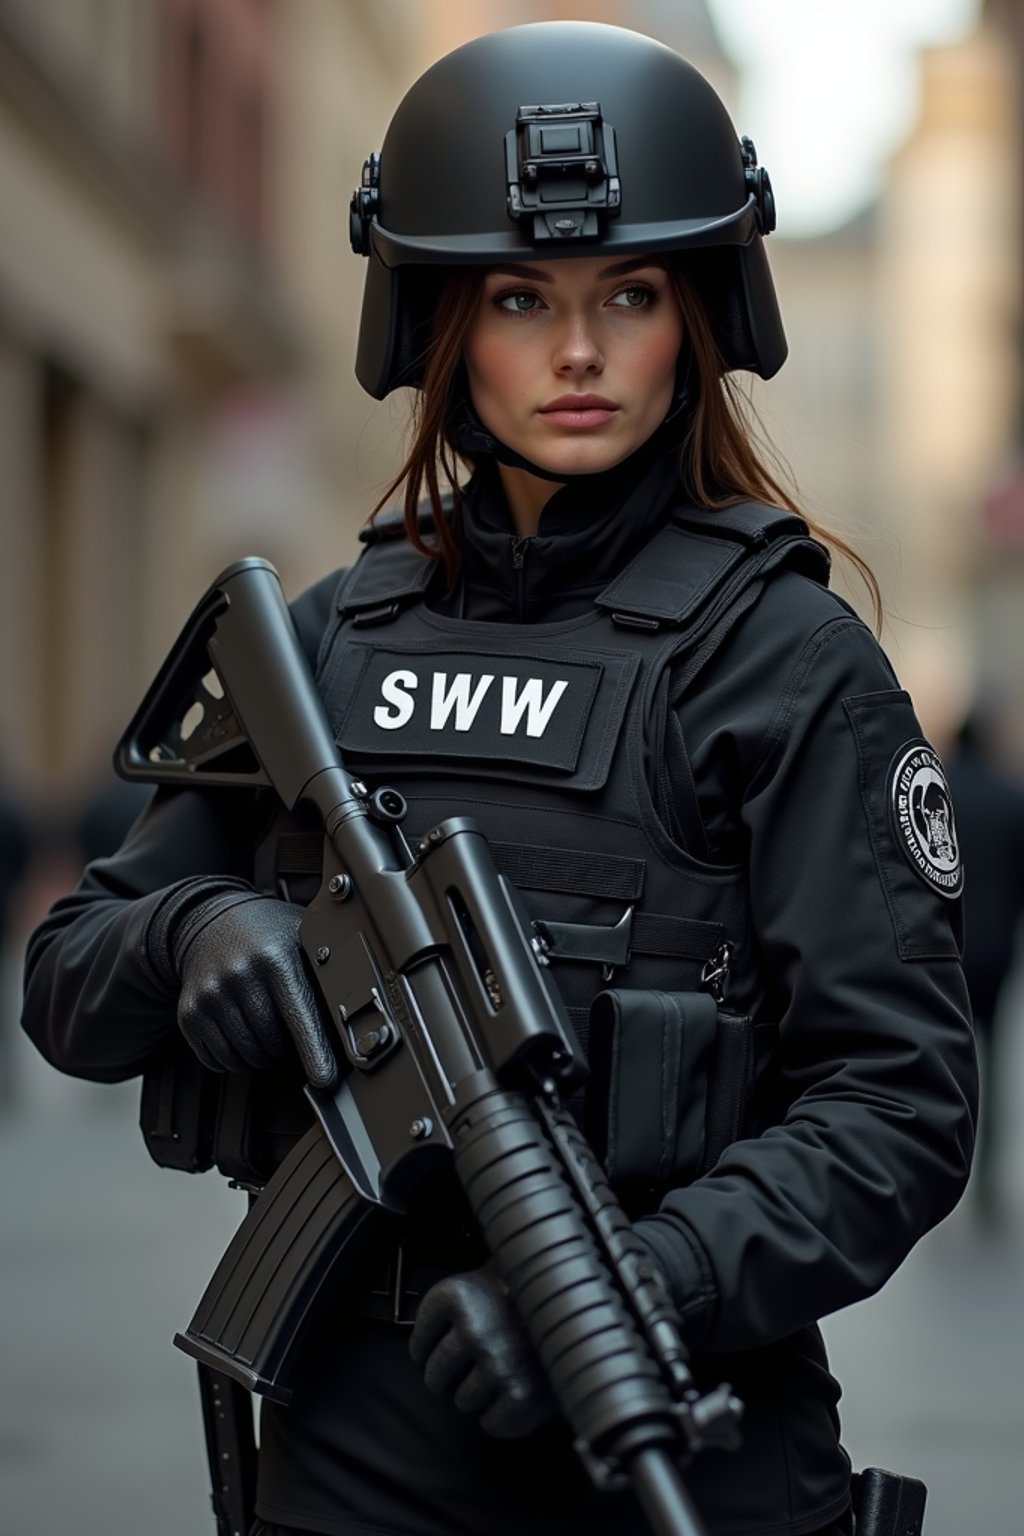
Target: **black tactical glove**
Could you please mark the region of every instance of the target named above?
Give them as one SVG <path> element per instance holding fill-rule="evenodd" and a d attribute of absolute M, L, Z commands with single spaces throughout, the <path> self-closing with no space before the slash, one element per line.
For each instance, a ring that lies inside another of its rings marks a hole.
<path fill-rule="evenodd" d="M 331 1088 L 337 1076 L 336 1062 L 304 964 L 297 936 L 303 908 L 241 887 L 219 892 L 187 910 L 169 932 L 170 960 L 180 983 L 177 1018 L 182 1033 L 201 1062 L 212 1069 L 232 1071 L 267 1067 L 296 1049 L 309 1082 L 321 1089 Z"/>
<path fill-rule="evenodd" d="M 527 1435 L 542 1426 L 556 1412 L 556 1404 L 532 1345 L 514 1309 L 505 1286 L 489 1265 L 477 1270 L 444 1278 L 429 1289 L 419 1307 L 409 1343 L 411 1358 L 424 1368 L 425 1385 L 436 1394 L 450 1394 L 459 1410 L 477 1416 L 483 1429 L 497 1438 L 509 1439 Z"/>

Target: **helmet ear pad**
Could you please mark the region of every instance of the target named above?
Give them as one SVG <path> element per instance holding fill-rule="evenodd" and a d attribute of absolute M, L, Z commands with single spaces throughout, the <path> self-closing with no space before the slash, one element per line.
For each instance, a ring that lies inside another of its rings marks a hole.
<path fill-rule="evenodd" d="M 746 246 L 735 248 L 739 269 L 739 280 L 733 291 L 735 302 L 743 318 L 750 340 L 750 361 L 729 358 L 730 368 L 747 367 L 766 380 L 774 376 L 782 366 L 788 354 L 788 346 L 763 239 L 758 236 Z"/>
<path fill-rule="evenodd" d="M 356 377 L 363 388 L 375 399 L 382 400 L 395 385 L 397 342 L 397 318 L 403 311 L 399 289 L 400 269 L 387 269 L 375 253 L 370 251 L 365 278 L 355 368 Z"/>
<path fill-rule="evenodd" d="M 367 265 L 355 369 L 357 380 L 372 397 L 383 400 L 395 388 L 421 386 L 435 307 L 450 267 L 405 265 L 388 268 L 372 250 Z"/>
<path fill-rule="evenodd" d="M 707 311 L 725 371 L 747 369 L 768 380 L 780 369 L 789 353 L 763 240 L 758 236 L 746 246 L 715 246 L 680 252 L 673 256 L 673 265 L 698 296 Z"/>

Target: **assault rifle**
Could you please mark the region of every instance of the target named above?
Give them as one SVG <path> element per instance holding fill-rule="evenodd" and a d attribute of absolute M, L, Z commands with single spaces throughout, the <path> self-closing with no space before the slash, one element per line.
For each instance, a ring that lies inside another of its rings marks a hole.
<path fill-rule="evenodd" d="M 325 844 L 322 885 L 302 918 L 300 941 L 340 1058 L 340 1084 L 329 1094 L 306 1086 L 316 1121 L 262 1190 L 223 1256 L 187 1329 L 174 1342 L 202 1365 L 273 1401 L 288 1402 L 288 1372 L 303 1333 L 382 1213 L 406 1211 L 420 1181 L 443 1161 L 453 1166 L 490 1254 L 528 1331 L 582 1459 L 599 1487 L 632 1487 L 657 1536 L 700 1536 L 702 1525 L 678 1469 L 703 1446 L 734 1444 L 740 1407 L 726 1385 L 701 1396 L 688 1369 L 680 1321 L 666 1288 L 561 1099 L 586 1071 L 565 1011 L 513 887 L 497 872 L 485 837 L 469 817 L 446 819 L 410 844 L 401 828 L 407 805 L 398 791 L 353 782 L 341 760 L 272 565 L 251 557 L 228 567 L 203 597 L 132 721 L 117 753 L 124 777 L 175 785 L 270 785 L 288 809 L 311 803 L 322 822 Z"/>

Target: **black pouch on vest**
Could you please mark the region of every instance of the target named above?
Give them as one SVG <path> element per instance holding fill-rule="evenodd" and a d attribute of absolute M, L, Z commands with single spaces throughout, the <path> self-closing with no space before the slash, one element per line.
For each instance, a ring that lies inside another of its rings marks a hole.
<path fill-rule="evenodd" d="M 752 1032 L 749 1018 L 722 1013 L 710 993 L 623 989 L 602 991 L 594 1000 L 590 1012 L 588 1047 L 589 1075 L 584 1123 L 587 1136 L 613 1184 L 659 1189 L 690 1182 L 709 1168 L 740 1133 L 752 1069 Z"/>
<path fill-rule="evenodd" d="M 626 989 L 603 991 L 591 1003 L 588 1049 L 591 1078 L 587 1093 L 587 1135 L 613 1183 L 657 1185 L 687 1181 L 697 1175 L 704 1159 L 707 1079 L 717 1027 L 717 1004 L 708 993 Z"/>
<path fill-rule="evenodd" d="M 714 1166 L 728 1146 L 744 1135 L 744 1120 L 750 1097 L 754 1067 L 754 1031 L 751 1016 L 733 1014 L 719 1008 L 717 1028 L 708 1078 L 704 1152 L 700 1172 L 704 1172 Z"/>
<path fill-rule="evenodd" d="M 148 1066 L 143 1075 L 140 1111 L 140 1127 L 147 1150 L 157 1165 L 191 1173 L 201 1173 L 212 1166 L 214 1137 L 223 1075 L 204 1068 L 182 1039 L 178 1039 Z"/>
<path fill-rule="evenodd" d="M 213 1152 L 214 1162 L 224 1176 L 245 1188 L 260 1189 L 266 1184 L 293 1145 L 309 1127 L 313 1117 L 301 1091 L 302 1077 L 298 1067 L 282 1062 L 272 1069 L 225 1074 L 218 1106 Z"/>
<path fill-rule="evenodd" d="M 857 1536 L 921 1536 L 927 1495 L 926 1485 L 917 1479 L 872 1467 L 853 1475 L 852 1486 Z"/>
<path fill-rule="evenodd" d="M 263 1187 L 297 1139 L 307 1130 L 312 1118 L 301 1092 L 301 1073 L 282 1064 L 270 1071 L 223 1073 L 204 1068 L 183 1040 L 179 1040 L 154 1060 L 144 1073 L 140 1109 L 140 1126 L 147 1149 L 157 1165 L 196 1174 L 215 1166 L 224 1176 L 246 1187 Z"/>

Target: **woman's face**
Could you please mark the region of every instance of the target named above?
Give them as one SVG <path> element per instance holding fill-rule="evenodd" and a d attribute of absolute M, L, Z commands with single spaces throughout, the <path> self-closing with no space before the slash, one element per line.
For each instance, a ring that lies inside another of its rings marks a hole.
<path fill-rule="evenodd" d="M 495 267 L 487 272 L 464 348 L 473 405 L 485 426 L 504 444 L 551 474 L 577 475 L 610 469 L 640 447 L 665 419 L 675 394 L 676 364 L 684 332 L 679 306 L 668 272 L 652 257 L 642 256 L 610 261 L 607 255 Z"/>

